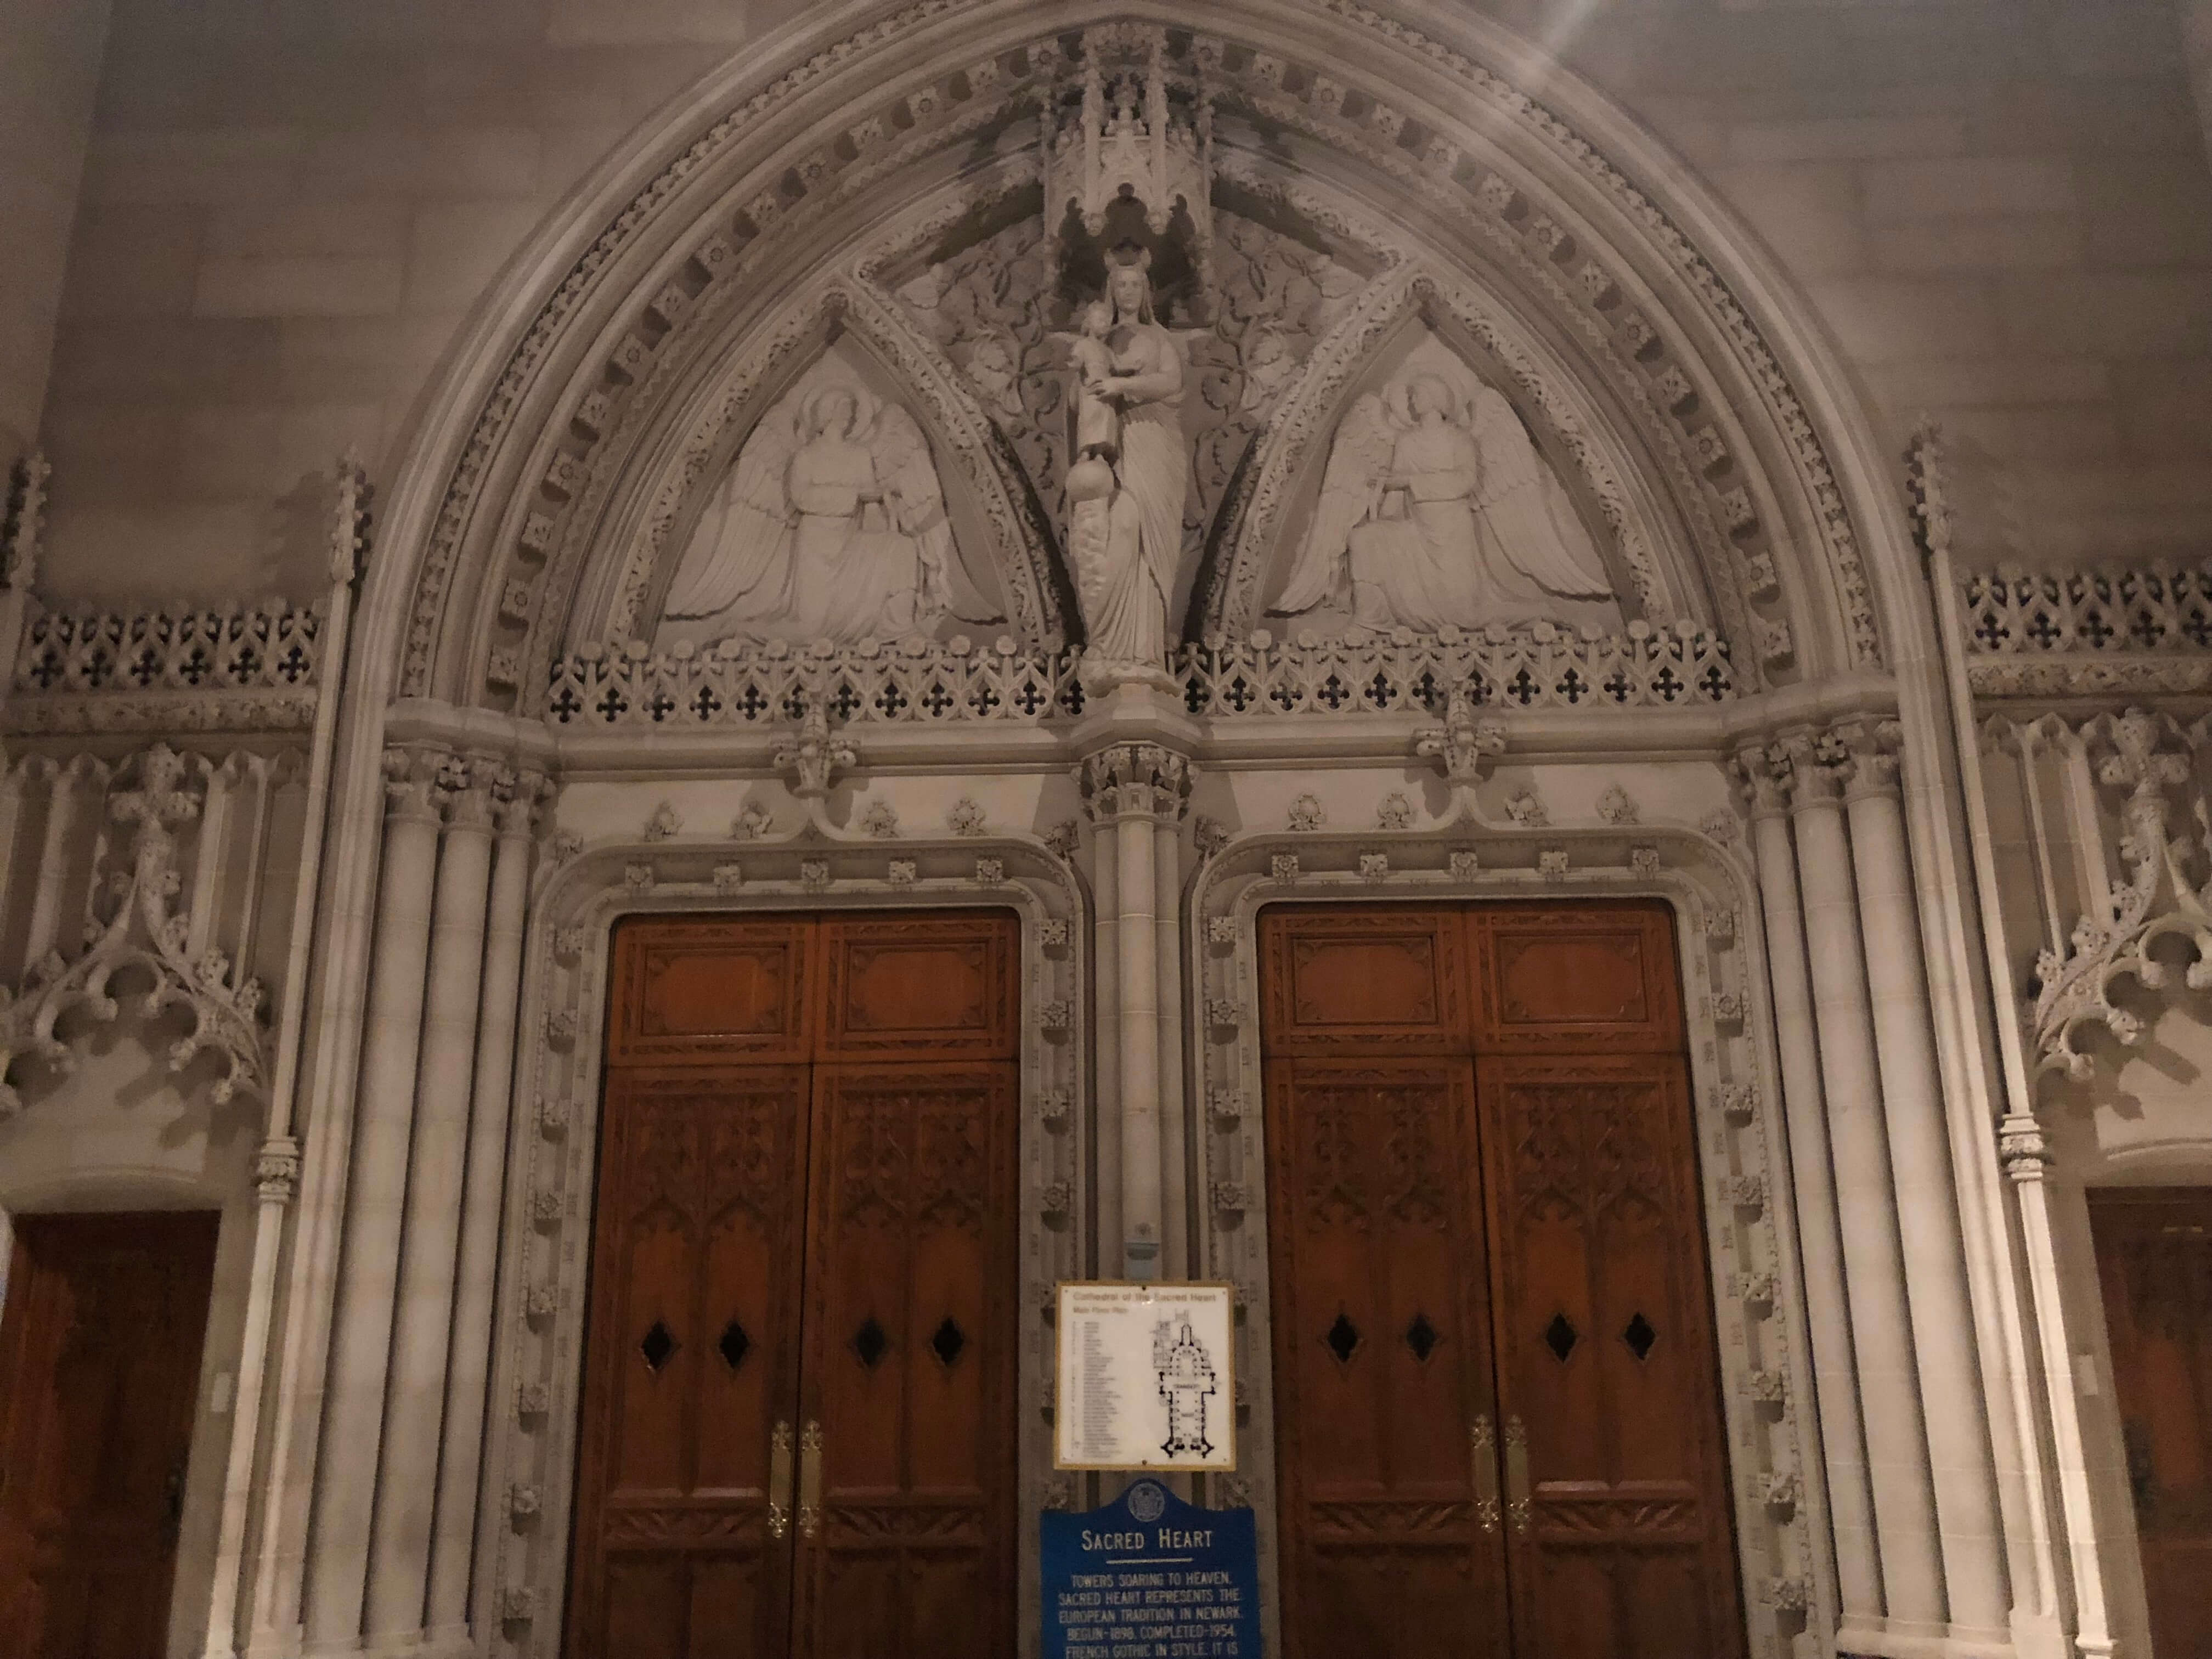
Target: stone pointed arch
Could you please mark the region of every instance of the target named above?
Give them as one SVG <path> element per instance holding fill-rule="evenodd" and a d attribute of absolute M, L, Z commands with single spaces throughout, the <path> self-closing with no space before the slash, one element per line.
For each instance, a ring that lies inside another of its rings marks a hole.
<path fill-rule="evenodd" d="M 1261 623 L 1268 586 L 1279 575 L 1346 408 L 1409 331 L 1425 329 L 1510 399 L 1591 522 L 1628 613 L 1657 623 L 1692 622 L 1732 638 L 1748 638 L 1748 605 L 1717 524 L 1685 490 L 1666 495 L 1633 451 L 1634 439 L 1616 431 L 1558 353 L 1468 283 L 1422 263 L 1407 261 L 1376 277 L 1312 354 L 1263 430 L 1236 490 L 1220 514 L 1188 630 L 1194 635 L 1242 635 Z M 1757 665 L 1747 659 L 1747 679 L 1756 684 Z"/>
<path fill-rule="evenodd" d="M 580 565 L 552 557 L 621 459 L 607 441 L 696 374 L 702 346 L 841 261 L 886 214 L 970 180 L 979 194 L 1018 187 L 1035 173 L 1001 149 L 1054 85 L 1070 31 L 1112 20 L 1173 29 L 1231 115 L 1216 134 L 1223 179 L 1299 167 L 1376 216 L 1451 230 L 1470 285 L 1512 281 L 1544 307 L 1549 337 L 1610 353 L 1654 420 L 1644 441 L 1680 451 L 1698 497 L 1678 508 L 1713 520 L 1704 583 L 1739 652 L 1791 678 L 1880 665 L 1883 655 L 1864 539 L 1877 523 L 1899 585 L 1911 575 L 1887 478 L 1844 374 L 1792 292 L 1652 140 L 1498 28 L 1455 15 L 1390 15 L 1339 0 L 1222 5 L 1199 31 L 1164 0 L 994 0 L 959 7 L 926 0 L 902 8 L 858 3 L 833 13 L 763 69 L 734 63 L 679 100 L 586 186 L 511 270 L 432 404 L 387 522 L 398 556 L 370 586 L 362 646 L 388 658 L 398 692 L 520 711 L 532 673 L 577 606 Z M 1297 137 L 1296 163 L 1238 144 L 1235 121 Z M 1041 574 L 1034 587 L 1042 619 L 1053 590 Z"/>
<path fill-rule="evenodd" d="M 660 596 L 702 507 L 761 418 L 842 338 L 856 345 L 929 439 L 958 538 L 971 562 L 988 566 L 1006 608 L 1007 629 L 1030 649 L 1056 650 L 1063 645 L 1073 610 L 1048 525 L 1027 492 L 1004 439 L 945 357 L 871 281 L 839 270 L 811 283 L 781 311 L 737 340 L 701 386 L 636 441 L 642 459 L 620 483 L 597 521 L 574 530 L 555 559 L 575 562 L 574 600 L 568 615 L 544 629 L 524 677 L 523 707 L 535 709 L 551 652 L 649 635 Z"/>

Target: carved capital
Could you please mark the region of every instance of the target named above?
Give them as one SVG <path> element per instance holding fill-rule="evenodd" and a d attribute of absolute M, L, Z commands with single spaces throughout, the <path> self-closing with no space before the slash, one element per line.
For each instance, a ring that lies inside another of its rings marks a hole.
<path fill-rule="evenodd" d="M 1838 755 L 1837 766 L 1844 783 L 1847 798 L 1855 799 L 1880 795 L 1895 795 L 1899 784 L 1901 729 L 1895 720 L 1869 720 L 1842 723 L 1832 729 L 1828 738 Z"/>
<path fill-rule="evenodd" d="M 1808 730 L 1784 734 L 1766 753 L 1782 769 L 1794 811 L 1820 805 L 1831 805 L 1840 800 L 1844 781 L 1833 762 L 1835 754 L 1826 738 Z"/>
<path fill-rule="evenodd" d="M 288 1205 L 295 1195 L 301 1168 L 301 1151 L 298 1140 L 288 1136 L 271 1138 L 258 1149 L 254 1161 L 253 1176 L 259 1198 L 265 1203 Z"/>
<path fill-rule="evenodd" d="M 491 834 L 497 811 L 496 787 L 504 769 L 487 760 L 451 761 L 440 769 L 445 813 L 449 832 Z"/>
<path fill-rule="evenodd" d="M 501 768 L 491 785 L 498 833 L 504 837 L 527 838 L 532 835 L 538 807 L 551 796 L 551 784 L 543 773 Z"/>
<path fill-rule="evenodd" d="M 1112 745 L 1085 757 L 1075 772 L 1086 813 L 1096 823 L 1136 817 L 1177 823 L 1188 805 L 1193 771 L 1187 757 L 1158 743 L 1124 743 Z"/>
<path fill-rule="evenodd" d="M 386 789 L 387 821 L 437 824 L 441 818 L 444 764 L 451 758 L 437 751 L 394 746 L 385 750 L 382 765 Z"/>
<path fill-rule="evenodd" d="M 2052 1158 L 2046 1135 L 2034 1116 L 2024 1114 L 2008 1115 L 1998 1126 L 1998 1147 L 2000 1158 L 2010 1180 L 2022 1183 L 2042 1180 Z"/>
<path fill-rule="evenodd" d="M 1788 811 L 1790 802 L 1791 769 L 1787 757 L 1765 745 L 1753 744 L 1738 750 L 1731 768 L 1738 794 L 1753 819 L 1778 815 Z"/>

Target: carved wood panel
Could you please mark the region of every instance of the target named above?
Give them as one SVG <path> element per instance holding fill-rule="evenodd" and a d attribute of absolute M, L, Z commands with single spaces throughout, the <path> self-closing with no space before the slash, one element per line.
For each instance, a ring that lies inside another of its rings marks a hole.
<path fill-rule="evenodd" d="M 1704 1659 L 1742 1650 L 1720 1398 L 1670 918 L 1662 907 L 1613 904 L 1277 909 L 1261 919 L 1285 1649 L 1291 1653 L 1626 1655 Z M 1367 967 L 1411 941 L 1436 968 L 1384 990 Z"/>
<path fill-rule="evenodd" d="M 1261 916 L 1263 1044 L 1272 1053 L 1452 1053 L 1462 1051 L 1468 1014 L 1463 923 L 1454 912 L 1384 907 L 1275 908 Z"/>
<path fill-rule="evenodd" d="M 1270 1224 L 1276 1262 L 1273 1326 L 1285 1654 L 1322 1659 L 1354 1652 L 1407 1656 L 1504 1654 L 1507 1632 L 1495 1470 L 1478 1425 L 1494 1425 L 1484 1235 L 1474 1149 L 1472 1074 L 1461 1058 L 1367 1060 L 1309 1057 L 1269 1062 Z"/>
<path fill-rule="evenodd" d="M 1469 939 L 1479 991 L 1477 1037 L 1484 1053 L 1553 1053 L 1565 1045 L 1581 1051 L 1680 1053 L 1685 1048 L 1681 998 L 1676 981 L 1670 914 L 1663 904 L 1650 902 L 1484 906 L 1469 914 Z"/>
<path fill-rule="evenodd" d="M 1485 1056 L 1476 1062 L 1484 1133 L 1502 1420 L 1525 1427 L 1528 1522 L 1509 1528 L 1517 1646 L 1526 1655 L 1718 1656 L 1739 1650 L 1742 1641 L 1722 1425 L 1685 1065 L 1680 1055 Z"/>
<path fill-rule="evenodd" d="M 757 919 L 638 918 L 623 923 L 618 933 L 613 1016 L 609 1024 L 609 1065 L 655 1062 L 720 1065 L 739 1056 L 761 1062 L 805 1061 L 813 1054 L 817 926 L 800 917 Z"/>
<path fill-rule="evenodd" d="M 2155 1652 L 2190 1655 L 2212 1651 L 2212 1601 L 2204 1589 L 2212 1571 L 2212 1190 L 2182 1188 L 2106 1189 L 2087 1194 Z"/>
<path fill-rule="evenodd" d="M 1012 1058 L 1018 1046 L 1017 928 L 1012 917 L 1004 913 L 977 912 L 908 917 L 863 916 L 826 919 L 820 926 L 826 988 L 822 1001 L 821 1058 L 854 1060 L 883 1056 Z"/>
<path fill-rule="evenodd" d="M 899 1652 L 920 1656 L 1012 1650 L 1016 1370 L 1017 928 L 1009 916 L 958 913 L 932 917 L 652 920 L 617 931 L 610 1029 L 637 1039 L 610 1060 L 603 1125 L 567 1647 L 575 1658 Z M 903 1058 L 838 1059 L 879 1042 Z M 770 982 L 779 964 L 799 988 Z"/>
<path fill-rule="evenodd" d="M 799 1289 L 789 1270 L 799 1251 L 807 1133 L 808 1067 L 792 1066 L 721 1070 L 611 1069 L 605 1113 L 589 1322 L 568 1651 L 577 1659 L 782 1652 L 788 1620 L 789 1539 L 770 1535 L 769 1449 L 775 1421 L 789 1420 L 798 1382 Z"/>
<path fill-rule="evenodd" d="M 214 1213 L 19 1217 L 5 1317 L 0 1326 L 0 1653 L 92 1659 L 134 1659 L 166 1650 L 177 1540 L 218 1228 Z"/>
<path fill-rule="evenodd" d="M 816 1070 L 815 1120 L 822 1149 L 814 1164 L 809 1234 L 807 1328 L 803 1416 L 822 1425 L 820 1529 L 799 1546 L 799 1652 L 830 1656 L 880 1651 L 930 1658 L 1013 1652 L 1016 1310 L 1015 1066 L 996 1063 L 824 1066 Z"/>

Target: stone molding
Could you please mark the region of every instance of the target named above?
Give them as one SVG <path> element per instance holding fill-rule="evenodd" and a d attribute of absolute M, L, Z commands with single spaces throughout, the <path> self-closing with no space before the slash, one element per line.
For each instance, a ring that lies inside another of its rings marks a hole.
<path fill-rule="evenodd" d="M 2177 697 L 2212 692 L 2212 566 L 2176 564 L 2031 571 L 2014 567 L 1963 573 L 1959 578 L 1967 678 L 1977 696 L 1993 698 Z"/>
<path fill-rule="evenodd" d="M 1193 1274 L 1234 1283 L 1242 1309 L 1238 1376 L 1251 1386 L 1240 1458 L 1243 1491 L 1260 1512 L 1263 1606 L 1271 1644 L 1279 1638 L 1268 1263 L 1266 1230 L 1239 1222 L 1267 1210 L 1255 914 L 1265 902 L 1607 896 L 1662 896 L 1674 907 L 1694 1048 L 1691 1065 L 1740 1563 L 1747 1583 L 1796 1582 L 1804 1597 L 1753 1598 L 1746 1611 L 1756 1659 L 1780 1659 L 1801 1632 L 1832 1627 L 1835 1593 L 1827 1552 L 1825 1480 L 1809 1412 L 1813 1392 L 1778 1068 L 1765 1006 L 1763 945 L 1733 917 L 1756 911 L 1756 881 L 1737 856 L 1700 832 L 1677 824 L 1523 831 L 1455 814 L 1413 831 L 1257 833 L 1237 838 L 1206 862 L 1193 884 L 1186 974 L 1190 1000 L 1208 1012 L 1194 1036 L 1196 1097 L 1208 1103 L 1199 1139 L 1198 1189 L 1217 1195 L 1200 1213 Z M 1774 1481 L 1793 1481 L 1800 1500 L 1786 1510 L 1766 1499 Z"/>
<path fill-rule="evenodd" d="M 155 601 L 109 608 L 50 608 L 31 595 L 48 469 L 36 457 L 21 465 L 0 544 L 0 650 L 8 662 L 5 696 L 0 699 L 0 732 L 28 736 L 303 732 L 313 727 L 320 689 L 331 676 L 324 660 L 330 626 L 329 597 L 303 604 L 275 598 L 215 608 L 195 608 Z M 358 461 L 348 455 L 333 469 L 326 574 L 333 585 L 354 580 L 368 547 L 369 487 Z"/>
<path fill-rule="evenodd" d="M 1726 705 L 1738 701 L 1736 674 L 1727 642 L 1688 623 L 1670 629 L 1633 623 L 1619 635 L 1584 633 L 1541 623 L 1481 630 L 1352 630 L 1339 639 L 1279 638 L 1267 630 L 1181 647 L 1172 663 L 1186 708 L 1200 720 L 1219 722 L 1297 715 L 1411 712 L 1442 715 L 1452 695 L 1467 695 L 1484 708 L 1629 709 Z M 554 728 L 629 730 L 762 728 L 803 722 L 824 707 L 842 726 L 1055 724 L 1079 720 L 1090 703 L 1073 652 L 1030 652 L 1003 638 L 989 647 L 916 638 L 839 648 L 731 643 L 706 652 L 654 653 L 641 642 L 579 652 L 554 664 L 545 718 Z"/>

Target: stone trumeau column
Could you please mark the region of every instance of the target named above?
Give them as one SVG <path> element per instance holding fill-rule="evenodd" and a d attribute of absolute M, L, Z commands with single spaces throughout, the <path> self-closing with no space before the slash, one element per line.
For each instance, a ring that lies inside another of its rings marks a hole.
<path fill-rule="evenodd" d="M 450 762 L 434 750 L 392 749 L 384 757 L 387 808 L 372 950 L 371 976 L 355 1115 L 356 1126 L 347 1192 L 311 1525 L 303 1624 L 308 1655 L 337 1655 L 359 1651 L 385 1399 L 394 1324 L 402 1226 L 441 819 Z"/>
<path fill-rule="evenodd" d="M 1164 1101 L 1173 1099 L 1180 1121 L 1181 1058 L 1178 1045 L 1163 1044 L 1163 962 L 1180 958 L 1176 908 L 1180 884 L 1161 880 L 1158 860 L 1176 844 L 1158 831 L 1177 825 L 1188 801 L 1191 769 L 1184 756 L 1156 742 L 1123 742 L 1099 749 L 1085 758 L 1079 775 L 1087 811 L 1100 830 L 1094 848 L 1095 868 L 1102 873 L 1111 866 L 1115 947 L 1110 962 L 1102 950 L 1099 971 L 1115 975 L 1110 1007 L 1102 982 L 1098 1048 L 1114 1051 L 1118 1096 L 1102 1103 L 1101 1121 L 1118 1121 L 1121 1260 L 1115 1270 L 1133 1279 L 1158 1278 L 1167 1228 L 1165 1155 L 1182 1156 L 1163 1133 Z M 1164 1076 L 1164 1063 L 1171 1059 L 1176 1072 L 1172 1081 Z"/>
<path fill-rule="evenodd" d="M 1790 769 L 1785 755 L 1754 745 L 1739 754 L 1736 769 L 1750 817 L 1763 915 L 1794 1189 L 1831 1525 L 1835 1535 L 1840 1613 L 1846 1620 L 1878 1621 L 1883 1613 L 1873 1495 L 1869 1479 L 1865 1432 L 1850 1335 L 1848 1292 L 1796 852 L 1790 812 Z"/>
<path fill-rule="evenodd" d="M 1840 793 L 1842 779 L 1812 733 L 1787 736 L 1777 752 L 1787 769 L 1849 1307 L 1849 1325 L 1863 1422 L 1886 1624 L 1901 1632 L 1938 1638 L 1948 1624 L 1936 1522 L 1893 1184 L 1863 940 Z"/>
<path fill-rule="evenodd" d="M 1899 787 L 1898 732 L 1894 724 L 1868 722 L 1839 726 L 1834 738 L 1843 753 L 1851 846 L 1899 1228 L 1938 1522 L 1949 1620 L 1961 1633 L 2002 1637 L 2008 1630 L 2009 1601 L 1994 1466 L 1947 1122 Z"/>

